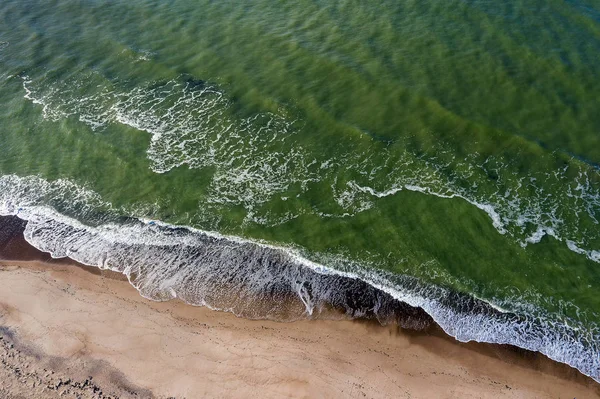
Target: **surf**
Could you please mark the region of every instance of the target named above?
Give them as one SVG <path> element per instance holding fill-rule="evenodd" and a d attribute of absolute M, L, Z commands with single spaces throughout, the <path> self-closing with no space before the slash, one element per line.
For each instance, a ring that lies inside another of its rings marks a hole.
<path fill-rule="evenodd" d="M 367 267 L 339 256 L 321 257 L 326 263 L 314 261 L 303 249 L 286 247 L 260 241 L 130 216 L 122 217 L 117 209 L 107 206 L 96 193 L 81 187 L 74 191 L 76 184 L 66 181 L 52 183 L 33 177 L 1 176 L 0 181 L 0 216 L 13 215 L 25 221 L 24 237 L 32 245 L 56 258 L 67 257 L 86 265 L 107 269 L 124 274 L 141 295 L 148 299 L 162 301 L 177 298 L 189 304 L 233 313 L 240 317 L 292 321 L 302 318 L 363 317 L 375 319 L 383 324 L 396 323 L 406 328 L 424 328 L 432 320 L 451 336 L 462 342 L 472 341 L 507 344 L 542 353 L 554 360 L 568 364 L 596 380 L 600 380 L 599 341 L 598 328 L 572 320 L 559 321 L 539 309 L 525 303 L 520 307 L 531 311 L 519 313 L 508 311 L 500 304 L 492 304 L 469 295 L 424 282 L 414 277 L 388 273 L 371 266 Z M 78 209 L 95 202 L 114 214 L 95 226 L 88 225 L 58 212 L 43 201 L 47 194 L 42 191 L 43 186 L 56 197 L 57 190 L 64 190 L 62 195 L 79 194 L 71 198 Z"/>
<path fill-rule="evenodd" d="M 276 113 L 266 112 L 242 118 L 235 115 L 233 102 L 222 89 L 208 82 L 196 85 L 190 76 L 182 75 L 164 82 L 155 82 L 126 91 L 119 89 L 120 82 L 105 82 L 93 73 L 68 82 L 38 82 L 26 75 L 22 76 L 24 98 L 41 107 L 44 118 L 53 122 L 74 117 L 94 130 L 104 129 L 113 124 L 123 125 L 150 134 L 150 144 L 146 151 L 153 172 L 161 174 L 183 167 L 202 170 L 213 170 L 203 206 L 216 214 L 231 206 L 242 206 L 246 213 L 244 223 L 255 223 L 267 226 L 281 225 L 304 214 L 316 214 L 324 218 L 347 218 L 377 207 L 377 201 L 406 190 L 450 200 L 463 200 L 485 213 L 498 233 L 509 236 L 522 246 L 536 244 L 547 234 L 564 243 L 565 247 L 595 262 L 600 262 L 598 255 L 600 207 L 599 171 L 576 159 L 555 160 L 568 163 L 564 168 L 519 176 L 501 157 L 482 157 L 474 152 L 461 160 L 441 148 L 432 156 L 416 156 L 404 148 L 381 148 L 375 143 L 362 152 L 342 152 L 324 157 L 317 150 L 295 143 L 304 123 L 281 107 Z M 327 210 L 303 206 L 301 201 L 323 186 L 329 186 Z M 289 201 L 284 212 L 271 211 L 272 204 L 297 198 L 300 203 Z M 98 84 L 101 94 L 84 95 Z"/>

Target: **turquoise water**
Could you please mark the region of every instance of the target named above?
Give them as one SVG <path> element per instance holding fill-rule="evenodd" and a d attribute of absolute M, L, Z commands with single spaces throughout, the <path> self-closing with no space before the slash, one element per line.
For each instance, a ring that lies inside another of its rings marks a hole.
<path fill-rule="evenodd" d="M 596 379 L 600 378 L 600 112 L 600 3 L 596 1 L 486 1 L 332 2 L 82 1 L 3 1 L 0 8 L 0 214 L 14 214 L 29 221 L 25 238 L 41 250 L 125 273 L 144 296 L 161 300 L 174 297 L 247 316 L 284 320 L 318 316 L 337 291 L 337 279 L 318 280 L 318 276 L 343 276 L 363 280 L 404 302 L 422 308 L 456 339 L 508 343 L 543 353 L 573 366 Z M 279 303 L 278 292 L 291 291 L 297 305 L 265 307 L 264 302 Z"/>

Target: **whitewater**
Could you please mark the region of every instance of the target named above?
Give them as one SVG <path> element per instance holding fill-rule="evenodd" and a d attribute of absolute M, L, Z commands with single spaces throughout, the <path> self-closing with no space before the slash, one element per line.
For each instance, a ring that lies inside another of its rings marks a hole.
<path fill-rule="evenodd" d="M 72 207 L 96 212 L 99 206 L 103 206 L 113 220 L 120 212 L 103 201 L 98 194 L 67 180 L 48 182 L 38 177 L 0 176 L 0 216 L 12 215 L 27 221 L 24 237 L 32 245 L 56 258 L 67 257 L 83 264 L 122 273 L 144 298 L 161 301 L 178 298 L 189 304 L 233 313 L 241 317 L 290 321 L 301 318 L 336 317 L 335 308 L 348 318 L 371 317 L 384 324 L 394 322 L 406 328 L 423 328 L 429 323 L 416 309 L 422 309 L 447 333 L 462 342 L 472 341 L 514 345 L 518 347 L 543 353 L 554 360 L 568 364 L 596 380 L 600 380 L 599 336 L 597 327 L 583 326 L 576 320 L 558 321 L 530 304 L 518 304 L 523 313 L 505 311 L 506 304 L 485 301 L 438 286 L 424 283 L 415 277 L 387 273 L 340 257 L 320 257 L 325 263 L 311 261 L 301 249 L 274 245 L 264 242 L 195 229 L 188 226 L 173 226 L 159 221 L 139 219 L 129 215 L 119 223 L 104 223 L 92 227 L 62 214 L 43 203 L 44 198 L 68 195 Z"/>

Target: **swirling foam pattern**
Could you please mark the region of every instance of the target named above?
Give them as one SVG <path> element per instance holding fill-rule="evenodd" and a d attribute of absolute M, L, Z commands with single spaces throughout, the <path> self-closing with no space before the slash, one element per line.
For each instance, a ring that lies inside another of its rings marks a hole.
<path fill-rule="evenodd" d="M 456 339 L 506 343 L 542 352 L 599 380 L 600 268 L 600 112 L 600 14 L 594 1 L 486 0 L 340 2 L 220 2 L 197 0 L 107 2 L 3 0 L 0 7 L 0 213 L 27 219 L 26 238 L 39 249 L 124 273 L 143 295 L 160 301 L 175 297 L 246 316 L 290 320 L 300 317 L 368 317 L 420 328 L 433 319 Z"/>
<path fill-rule="evenodd" d="M 142 295 L 153 300 L 181 299 L 188 303 L 232 312 L 239 316 L 289 321 L 304 317 L 335 317 L 335 309 L 350 317 L 373 317 L 384 323 L 395 321 L 408 328 L 421 328 L 428 324 L 428 317 L 418 312 L 418 308 L 425 310 L 445 331 L 459 340 L 509 344 L 544 353 L 552 359 L 566 363 L 597 379 L 600 366 L 597 356 L 600 335 L 597 327 L 583 330 L 577 321 L 571 320 L 570 324 L 554 321 L 529 304 L 529 313 L 517 314 L 500 309 L 480 300 L 405 276 L 389 274 L 354 266 L 351 261 L 341 258 L 329 259 L 330 268 L 308 260 L 296 250 L 184 227 L 170 226 L 159 222 L 134 219 L 118 224 L 107 223 L 95 227 L 87 226 L 44 205 L 43 197 L 73 199 L 71 206 L 80 209 L 91 209 L 102 203 L 97 194 L 67 181 L 50 183 L 40 179 L 3 176 L 0 180 L 0 215 L 15 215 L 27 221 L 24 236 L 32 245 L 57 257 L 69 257 L 84 264 L 123 273 Z"/>

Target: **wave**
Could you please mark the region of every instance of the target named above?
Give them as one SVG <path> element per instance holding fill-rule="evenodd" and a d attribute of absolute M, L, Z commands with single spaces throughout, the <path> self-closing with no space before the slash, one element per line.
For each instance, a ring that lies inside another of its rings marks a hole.
<path fill-rule="evenodd" d="M 231 312 L 239 316 L 287 321 L 303 318 L 332 317 L 338 316 L 374 318 L 383 323 L 396 322 L 405 327 L 423 329 L 432 319 L 447 333 L 460 341 L 474 341 L 512 345 L 542 353 L 554 360 L 570 365 L 600 382 L 600 335 L 596 326 L 582 325 L 576 321 L 560 322 L 536 313 L 514 313 L 471 296 L 423 282 L 413 277 L 393 274 L 355 264 L 348 259 L 336 258 L 325 264 L 312 261 L 301 250 L 200 230 L 185 226 L 173 226 L 157 221 L 128 217 L 119 217 L 119 211 L 102 202 L 98 195 L 69 181 L 50 182 L 34 177 L 23 178 L 11 175 L 0 177 L 0 215 L 13 215 L 27 221 L 23 237 L 33 246 L 56 257 L 68 257 L 84 264 L 123 273 L 143 297 L 155 300 L 179 298 L 187 303 Z M 58 202 L 69 212 L 82 209 L 95 216 L 94 205 L 101 204 L 108 215 L 103 219 L 95 217 L 95 225 L 85 224 L 56 210 L 47 203 L 48 197 Z"/>
<path fill-rule="evenodd" d="M 150 134 L 151 140 L 147 152 L 153 172 L 164 173 L 182 166 L 213 171 L 203 206 L 203 214 L 218 214 L 228 207 L 241 206 L 246 212 L 244 223 L 277 225 L 311 212 L 325 218 L 350 217 L 377 206 L 378 199 L 406 190 L 448 199 L 462 199 L 486 213 L 498 233 L 510 236 L 523 246 L 538 243 L 546 234 L 562 242 L 571 250 L 600 263 L 600 187 L 600 171 L 576 160 L 553 159 L 551 163 L 565 164 L 561 169 L 522 172 L 523 167 L 499 156 L 485 156 L 475 153 L 460 159 L 441 143 L 435 148 L 434 155 L 416 155 L 402 148 L 381 147 L 376 143 L 357 152 L 343 150 L 330 154 L 300 145 L 296 137 L 302 125 L 284 109 L 242 117 L 236 115 L 234 101 L 213 84 L 184 75 L 165 82 L 157 82 L 127 90 L 119 88 L 119 82 L 108 82 L 96 72 L 64 82 L 58 82 L 22 77 L 26 98 L 42 106 L 43 117 L 54 121 L 75 117 L 96 131 L 112 124 L 124 125 Z M 321 195 L 328 196 L 322 205 L 306 205 L 315 186 Z"/>

